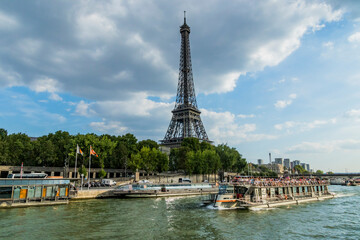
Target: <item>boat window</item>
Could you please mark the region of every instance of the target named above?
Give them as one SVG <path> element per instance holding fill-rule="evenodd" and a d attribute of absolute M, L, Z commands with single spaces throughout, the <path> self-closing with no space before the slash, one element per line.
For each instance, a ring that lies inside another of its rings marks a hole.
<path fill-rule="evenodd" d="M 234 193 L 234 190 L 232 189 L 228 189 L 227 188 L 226 193 Z"/>
<path fill-rule="evenodd" d="M 35 191 L 35 198 L 41 198 L 42 187 L 40 186 L 36 186 Z"/>
<path fill-rule="evenodd" d="M 239 194 L 243 194 L 243 195 L 247 192 L 248 188 L 244 187 L 236 187 L 235 189 L 235 193 Z"/>
<path fill-rule="evenodd" d="M 227 187 L 226 185 L 220 185 L 219 188 L 219 194 L 222 194 L 226 193 Z"/>
<path fill-rule="evenodd" d="M 4 199 L 11 198 L 12 191 L 12 187 L 0 187 L 0 199 Z"/>
<path fill-rule="evenodd" d="M 29 186 L 27 196 L 27 198 L 34 198 L 35 190 L 35 186 Z"/>

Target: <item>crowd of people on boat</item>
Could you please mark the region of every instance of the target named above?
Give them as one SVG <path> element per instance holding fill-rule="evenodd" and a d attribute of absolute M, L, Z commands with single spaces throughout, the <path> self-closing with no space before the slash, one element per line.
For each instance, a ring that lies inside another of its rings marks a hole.
<path fill-rule="evenodd" d="M 256 177 L 242 178 L 236 177 L 231 181 L 234 183 L 238 183 L 246 185 L 265 186 L 282 186 L 311 185 L 315 185 L 328 184 L 328 181 L 317 178 L 292 178 L 288 177 L 280 178 L 262 178 Z"/>

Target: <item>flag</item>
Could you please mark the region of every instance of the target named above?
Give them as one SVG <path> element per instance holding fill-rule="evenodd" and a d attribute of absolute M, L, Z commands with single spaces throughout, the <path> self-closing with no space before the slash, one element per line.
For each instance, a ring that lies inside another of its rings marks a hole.
<path fill-rule="evenodd" d="M 77 144 L 77 152 L 75 153 L 80 154 L 83 156 L 83 152 Z"/>
<path fill-rule="evenodd" d="M 98 153 L 97 155 L 96 153 L 92 148 L 90 145 L 90 154 L 92 155 L 96 155 L 94 156 L 98 157 Z"/>

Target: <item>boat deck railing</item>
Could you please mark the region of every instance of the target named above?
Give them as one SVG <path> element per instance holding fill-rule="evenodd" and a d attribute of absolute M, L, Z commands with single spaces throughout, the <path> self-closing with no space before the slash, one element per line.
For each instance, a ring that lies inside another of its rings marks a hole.
<path fill-rule="evenodd" d="M 258 203 L 271 202 L 291 201 L 292 200 L 300 200 L 304 198 L 319 197 L 324 196 L 331 195 L 331 193 L 327 192 L 321 194 L 317 193 L 311 194 L 313 193 L 299 194 L 299 193 L 291 195 L 284 194 L 280 195 L 276 195 L 273 197 L 266 197 L 265 199 L 257 198 L 254 196 L 252 199 L 249 197 L 236 198 L 237 201 L 247 203 Z"/>
<path fill-rule="evenodd" d="M 245 186 L 250 187 L 248 186 L 265 187 L 269 187 L 273 186 L 284 187 L 303 186 L 313 186 L 328 185 L 331 183 L 327 180 L 322 180 L 316 181 L 318 180 L 302 181 L 254 181 L 248 180 L 250 181 L 232 182 L 231 183 L 232 185 L 239 186 Z"/>

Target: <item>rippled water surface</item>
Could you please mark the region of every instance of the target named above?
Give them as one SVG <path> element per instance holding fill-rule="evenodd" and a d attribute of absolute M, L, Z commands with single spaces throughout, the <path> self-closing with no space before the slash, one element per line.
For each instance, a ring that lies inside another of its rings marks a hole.
<path fill-rule="evenodd" d="M 335 199 L 271 209 L 266 210 L 260 209 L 254 211 L 234 210 L 216 210 L 202 206 L 200 197 L 162 198 L 156 199 L 117 199 L 91 200 L 72 202 L 68 205 L 5 209 L 0 209 L 0 239 L 131 239 L 360 239 L 360 186 L 356 187 L 331 186 L 330 190 L 338 195 Z"/>

